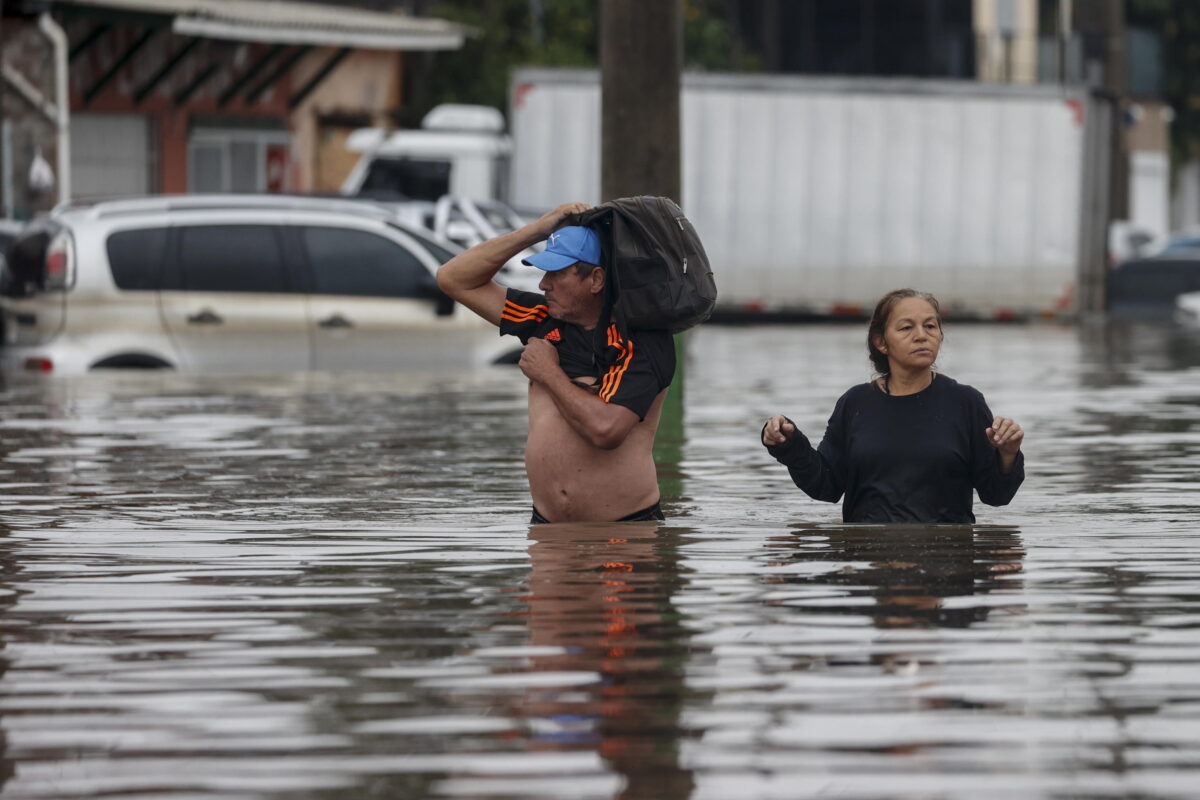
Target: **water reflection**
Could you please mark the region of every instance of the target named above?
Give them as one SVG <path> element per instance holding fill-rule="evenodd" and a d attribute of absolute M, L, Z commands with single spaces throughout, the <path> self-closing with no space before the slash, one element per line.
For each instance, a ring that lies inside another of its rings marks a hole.
<path fill-rule="evenodd" d="M 997 588 L 1012 590 L 1020 587 L 1012 579 L 1021 573 L 1024 552 L 1019 529 L 982 526 L 835 526 L 797 525 L 791 535 L 772 540 L 770 549 L 789 558 L 773 565 L 811 567 L 764 578 L 764 583 L 809 586 L 817 585 L 840 589 L 848 602 L 843 606 L 821 603 L 824 613 L 867 616 L 878 628 L 964 628 L 988 618 L 994 607 L 986 603 L 974 604 L 960 599 L 987 594 Z M 806 608 L 803 600 L 787 605 Z"/>
<path fill-rule="evenodd" d="M 530 568 L 527 591 L 529 640 L 539 654 L 531 658 L 534 672 L 588 674 L 596 677 L 571 691 L 530 689 L 519 706 L 534 736 L 532 746 L 540 750 L 594 749 L 623 780 L 610 796 L 630 800 L 688 798 L 694 786 L 691 771 L 679 766 L 680 713 L 685 701 L 687 634 L 672 600 L 683 581 L 679 564 L 680 531 L 645 522 L 614 525 L 537 525 L 530 528 Z"/>
<path fill-rule="evenodd" d="M 20 566 L 14 557 L 10 543 L 10 530 L 6 525 L 0 525 L 0 593 L 0 688 L 12 664 L 8 656 L 8 640 L 17 633 L 15 627 L 9 620 L 8 611 L 16 604 L 17 594 L 7 586 L 7 582 L 20 573 Z M 0 706 L 0 794 L 16 772 L 16 761 L 10 757 L 5 710 Z"/>
<path fill-rule="evenodd" d="M 1092 389 L 1136 384 L 1138 373 L 1144 371 L 1185 370 L 1200 366 L 1200 329 L 1172 325 L 1135 322 L 1106 318 L 1095 318 L 1082 321 L 1076 328 L 1080 347 L 1083 385 Z"/>

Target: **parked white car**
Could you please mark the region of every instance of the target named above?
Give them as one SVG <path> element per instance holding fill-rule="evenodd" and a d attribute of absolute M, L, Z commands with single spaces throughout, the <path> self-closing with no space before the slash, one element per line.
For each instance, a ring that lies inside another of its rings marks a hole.
<path fill-rule="evenodd" d="M 474 200 L 445 194 L 436 201 L 384 201 L 371 198 L 355 198 L 367 202 L 373 202 L 390 211 L 398 224 L 430 231 L 437 239 L 453 243 L 465 249 L 522 227 L 526 224 L 526 219 L 505 204 L 495 200 Z M 523 263 L 524 259 L 544 249 L 544 243 L 537 243 L 512 257 L 501 269 L 496 279 L 506 285 L 526 291 L 536 292 L 540 281 L 544 275 L 543 271 Z"/>
<path fill-rule="evenodd" d="M 207 373 L 309 370 L 383 370 L 475 365 L 511 360 L 516 344 L 497 335 L 496 329 L 456 305 L 436 288 L 435 272 L 458 248 L 426 231 L 401 225 L 385 208 L 355 201 L 264 195 L 198 195 L 131 199 L 62 208 L 29 229 L 11 248 L 12 258 L 0 296 L 8 342 L 1 355 L 7 369 L 75 374 L 98 368 L 168 368 Z"/>

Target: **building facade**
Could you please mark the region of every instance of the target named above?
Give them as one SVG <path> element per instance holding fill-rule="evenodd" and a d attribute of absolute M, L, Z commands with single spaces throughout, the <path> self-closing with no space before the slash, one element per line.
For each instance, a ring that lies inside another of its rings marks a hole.
<path fill-rule="evenodd" d="M 449 22 L 386 12 L 279 0 L 57 0 L 50 4 L 7 6 L 3 22 L 4 82 L 2 132 L 4 214 L 23 218 L 62 200 L 154 193 L 334 191 L 349 167 L 344 141 L 350 129 L 363 125 L 387 125 L 404 100 L 401 90 L 406 53 L 459 48 L 467 32 Z M 51 166 L 56 182 L 48 189 L 30 181 L 39 159 Z M 59 112 L 64 63 L 68 113 L 64 122 Z"/>

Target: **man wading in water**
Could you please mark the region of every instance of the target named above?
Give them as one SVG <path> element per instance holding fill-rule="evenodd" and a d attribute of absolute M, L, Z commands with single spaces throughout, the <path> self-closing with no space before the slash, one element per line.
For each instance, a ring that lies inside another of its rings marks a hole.
<path fill-rule="evenodd" d="M 586 203 L 567 203 L 520 229 L 475 246 L 440 267 L 437 280 L 442 290 L 505 333 L 518 336 L 526 346 L 518 366 L 530 380 L 528 435 L 525 460 L 533 503 L 533 522 L 612 521 L 663 519 L 652 449 L 664 399 L 675 370 L 674 344 L 669 332 L 645 330 L 621 331 L 610 321 L 600 243 L 594 231 L 578 226 L 562 227 L 568 216 L 588 210 Z M 505 288 L 492 279 L 508 260 L 535 243 L 549 240 L 546 250 L 523 261 L 546 272 L 538 286 L 544 295 Z"/>

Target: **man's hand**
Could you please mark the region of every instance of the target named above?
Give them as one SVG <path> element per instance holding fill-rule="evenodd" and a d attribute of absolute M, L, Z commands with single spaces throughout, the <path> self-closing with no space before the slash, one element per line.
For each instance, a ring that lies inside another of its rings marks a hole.
<path fill-rule="evenodd" d="M 507 261 L 526 249 L 546 240 L 553 232 L 565 224 L 569 215 L 586 211 L 590 206 L 580 202 L 564 203 L 537 220 L 515 231 L 490 239 L 459 254 L 446 263 L 437 272 L 437 282 L 442 291 L 493 325 L 500 325 L 506 294 L 505 287 L 494 281 L 494 277 Z"/>
<path fill-rule="evenodd" d="M 529 338 L 519 362 L 520 369 L 531 381 L 539 384 L 553 399 L 558 411 L 575 432 L 592 446 L 602 450 L 611 450 L 620 447 L 640 420 L 639 415 L 619 403 L 608 403 L 589 391 L 581 391 L 578 384 L 569 379 L 561 367 L 555 346 L 541 338 Z"/>
<path fill-rule="evenodd" d="M 783 415 L 777 415 L 770 418 L 767 422 L 762 434 L 762 443 L 766 446 L 773 446 L 782 444 L 789 440 L 796 430 L 795 426 Z"/>
<path fill-rule="evenodd" d="M 518 364 L 521 370 L 530 380 L 540 383 L 545 383 L 550 376 L 556 373 L 562 374 L 556 347 L 543 339 L 539 338 L 530 338 L 525 347 Z"/>
<path fill-rule="evenodd" d="M 578 202 L 569 202 L 560 205 L 532 223 L 530 227 L 537 231 L 540 240 L 545 240 L 554 232 L 565 225 L 568 216 L 586 211 L 590 208 L 586 203 Z"/>

